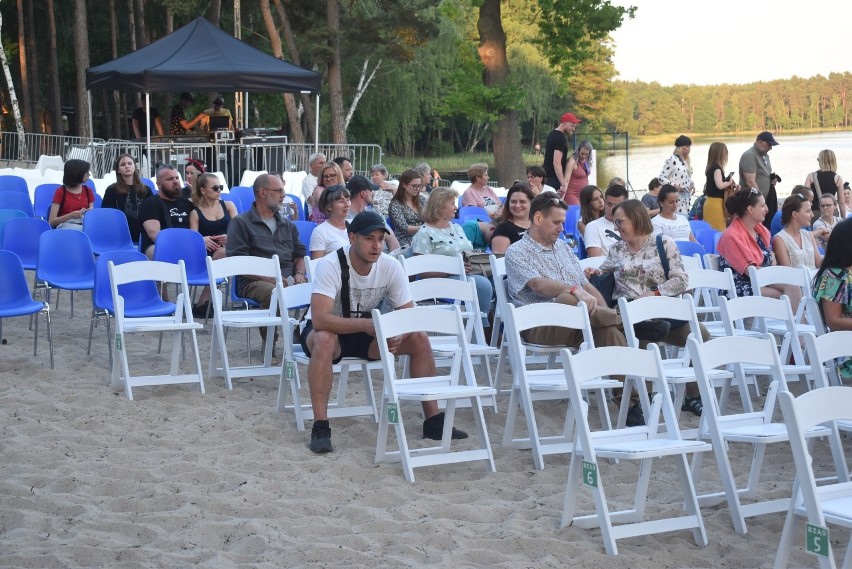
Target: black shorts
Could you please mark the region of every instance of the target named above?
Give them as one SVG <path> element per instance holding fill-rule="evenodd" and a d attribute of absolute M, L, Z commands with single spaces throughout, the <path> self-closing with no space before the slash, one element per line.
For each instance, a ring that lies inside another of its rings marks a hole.
<path fill-rule="evenodd" d="M 340 356 L 332 361 L 336 364 L 346 357 L 352 357 L 375 361 L 375 359 L 368 357 L 369 347 L 376 338 L 366 333 L 338 334 L 338 340 L 340 347 Z M 313 329 L 312 322 L 308 320 L 303 328 L 300 338 L 300 343 L 306 356 L 311 356 L 307 346 L 307 337 Z"/>

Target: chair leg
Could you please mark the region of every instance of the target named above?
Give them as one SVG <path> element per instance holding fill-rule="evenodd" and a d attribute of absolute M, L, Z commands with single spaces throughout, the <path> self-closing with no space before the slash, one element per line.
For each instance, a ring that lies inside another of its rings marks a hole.
<path fill-rule="evenodd" d="M 45 308 L 45 316 L 47 333 L 49 346 L 50 358 L 51 369 L 54 369 L 54 351 L 52 337 L 52 332 L 50 316 L 49 308 Z"/>
<path fill-rule="evenodd" d="M 94 324 L 96 316 L 96 309 L 93 307 L 91 314 L 90 321 L 90 326 L 88 342 L 87 349 L 87 355 L 91 355 L 91 348 L 93 333 Z"/>
<path fill-rule="evenodd" d="M 694 482 L 691 475 L 686 455 L 681 455 L 673 458 L 675 458 L 684 497 L 684 505 L 686 514 L 695 517 L 697 523 L 697 527 L 693 529 L 693 535 L 696 545 L 703 547 L 708 543 L 706 531 L 697 498 Z"/>

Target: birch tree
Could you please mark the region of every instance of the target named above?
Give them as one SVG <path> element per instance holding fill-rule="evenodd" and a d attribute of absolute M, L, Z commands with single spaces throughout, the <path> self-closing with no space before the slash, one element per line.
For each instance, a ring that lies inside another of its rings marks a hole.
<path fill-rule="evenodd" d="M 9 93 L 9 98 L 12 109 L 15 122 L 19 137 L 19 159 L 23 160 L 27 155 L 25 131 L 19 107 L 14 85 L 7 58 L 4 46 L 2 41 L 0 41 L 0 64 L 2 66 Z M 2 30 L 2 13 L 0 13 L 0 30 Z"/>

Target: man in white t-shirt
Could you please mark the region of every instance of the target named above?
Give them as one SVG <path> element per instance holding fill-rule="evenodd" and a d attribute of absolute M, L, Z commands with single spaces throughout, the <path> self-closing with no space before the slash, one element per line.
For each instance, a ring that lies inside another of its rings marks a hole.
<path fill-rule="evenodd" d="M 316 266 L 310 308 L 301 337 L 302 348 L 309 357 L 308 379 L 315 422 L 312 429 L 310 448 L 315 454 L 333 451 L 327 409 L 333 379 L 332 366 L 344 357 L 355 357 L 373 360 L 381 358 L 370 313 L 385 300 L 396 310 L 413 307 L 408 281 L 400 262 L 381 252 L 387 231 L 382 216 L 369 210 L 357 215 L 348 226 L 350 246 L 342 249 L 349 276 L 349 313 L 345 315 L 342 265 L 338 253 L 327 254 Z M 427 377 L 435 375 L 434 356 L 426 333 L 419 332 L 389 339 L 388 346 L 392 353 L 410 355 L 411 377 Z M 422 403 L 425 418 L 422 431 L 425 438 L 440 440 L 443 430 L 444 414 L 438 412 L 437 401 Z M 467 434 L 454 428 L 452 439 L 466 438 Z"/>
<path fill-rule="evenodd" d="M 311 208 L 316 206 L 308 201 L 312 196 L 315 189 L 318 184 L 318 177 L 327 160 L 326 156 L 322 153 L 314 153 L 309 156 L 308 163 L 308 171 L 307 175 L 303 180 L 301 190 L 301 201 Z"/>
<path fill-rule="evenodd" d="M 583 236 L 587 257 L 606 256 L 611 246 L 620 239 L 618 231 L 614 224 L 613 208 L 628 198 L 627 189 L 621 185 L 613 185 L 605 191 L 605 202 L 604 216 L 587 224 Z"/>

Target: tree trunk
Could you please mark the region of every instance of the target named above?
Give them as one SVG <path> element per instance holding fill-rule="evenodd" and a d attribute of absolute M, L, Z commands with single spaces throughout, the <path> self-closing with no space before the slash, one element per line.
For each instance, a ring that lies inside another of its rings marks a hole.
<path fill-rule="evenodd" d="M 275 7 L 282 24 L 285 40 L 288 46 L 288 50 L 291 63 L 301 66 L 300 53 L 296 44 L 294 35 L 288 17 L 281 0 L 274 0 Z M 318 136 L 315 128 L 314 121 L 315 113 L 312 99 L 310 94 L 300 93 L 300 100 L 307 116 L 306 122 L 308 135 L 313 140 L 318 141 Z"/>
<path fill-rule="evenodd" d="M 39 75 L 38 53 L 36 47 L 36 35 L 33 0 L 27 1 L 27 17 L 26 21 L 27 33 L 27 49 L 28 55 L 27 59 L 29 68 L 31 104 L 29 111 L 30 119 L 32 127 L 32 132 L 44 133 L 46 124 L 41 120 L 40 111 L 42 104 Z"/>
<path fill-rule="evenodd" d="M 88 96 L 86 85 L 85 71 L 89 66 L 89 49 L 87 29 L 86 0 L 75 0 L 74 35 L 74 43 L 76 74 L 76 110 L 77 136 L 88 138 L 92 137 L 90 126 L 90 111 L 88 103 Z"/>
<path fill-rule="evenodd" d="M 278 58 L 283 59 L 283 55 L 281 39 L 276 28 L 273 16 L 270 7 L 269 0 L 260 0 L 260 7 L 272 48 L 273 55 Z M 298 144 L 303 144 L 305 140 L 298 114 L 295 98 L 292 93 L 284 93 L 283 98 L 288 117 L 292 142 Z"/>
<path fill-rule="evenodd" d="M 113 61 L 118 57 L 117 36 L 117 23 L 115 7 L 115 0 L 109 0 L 110 28 L 110 37 L 111 53 Z M 119 91 L 112 91 L 112 98 L 114 107 L 113 112 L 113 117 L 114 127 L 110 134 L 116 138 L 122 138 L 122 124 Z"/>
<path fill-rule="evenodd" d="M 9 94 L 9 99 L 19 137 L 18 156 L 20 160 L 25 159 L 27 154 L 25 132 L 24 125 L 22 120 L 15 89 L 6 54 L 2 41 L 0 41 L 0 64 L 2 66 Z M 2 29 L 2 13 L 0 13 L 0 29 Z"/>
<path fill-rule="evenodd" d="M 165 9 L 166 11 L 166 35 L 171 34 L 174 30 L 174 12 L 168 4 Z"/>
<path fill-rule="evenodd" d="M 327 0 L 327 22 L 329 30 L 328 44 L 331 52 L 331 58 L 327 65 L 328 73 L 329 97 L 331 125 L 331 136 L 333 144 L 346 144 L 346 134 L 344 126 L 343 103 L 341 72 L 341 61 L 339 36 L 340 32 L 339 19 L 339 13 L 340 9 L 339 0 Z"/>
<path fill-rule="evenodd" d="M 137 35 L 138 43 L 140 48 L 147 46 L 150 42 L 146 26 L 145 15 L 145 0 L 136 0 L 136 11 L 137 15 L 136 19 Z"/>
<path fill-rule="evenodd" d="M 24 11 L 23 0 L 17 0 L 18 43 L 20 73 L 22 97 L 21 102 L 25 112 L 23 117 L 24 125 L 27 130 L 31 130 L 30 118 L 30 114 L 29 110 L 32 106 L 32 100 L 30 92 L 30 85 L 26 52 L 25 15 Z"/>
<path fill-rule="evenodd" d="M 502 26 L 500 0 L 482 0 L 477 26 L 480 36 L 479 55 L 485 67 L 483 78 L 484 84 L 489 87 L 498 87 L 508 83 L 510 72 L 506 52 L 506 36 Z M 524 179 L 525 171 L 522 154 L 517 114 L 513 109 L 503 113 L 501 118 L 493 123 L 492 141 L 495 165 L 502 186 L 509 187 L 515 179 Z"/>
<path fill-rule="evenodd" d="M 214 26 L 220 27 L 221 11 L 221 0 L 211 0 L 207 11 L 205 16 Z"/>
<path fill-rule="evenodd" d="M 50 75 L 51 95 L 53 110 L 53 134 L 64 135 L 64 124 L 62 119 L 61 96 L 59 77 L 56 24 L 54 5 L 54 0 L 48 0 L 49 47 Z"/>

